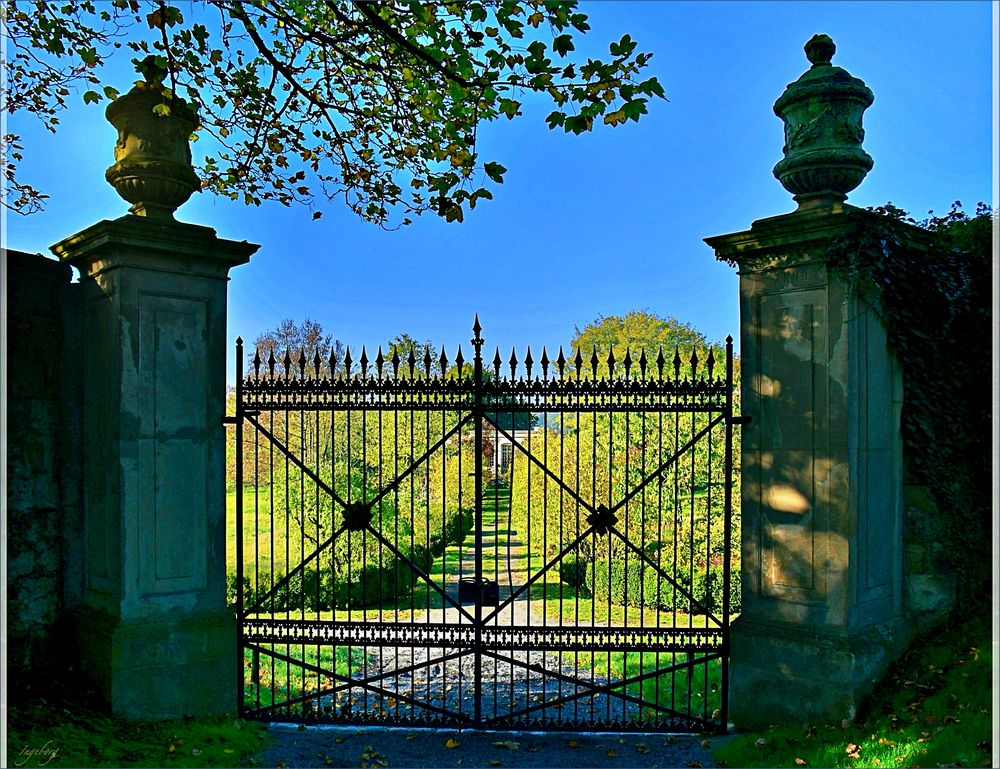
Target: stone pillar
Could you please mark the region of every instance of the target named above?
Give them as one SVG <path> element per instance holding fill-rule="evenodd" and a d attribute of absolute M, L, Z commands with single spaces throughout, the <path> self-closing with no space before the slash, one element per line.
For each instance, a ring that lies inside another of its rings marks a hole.
<path fill-rule="evenodd" d="M 172 127 L 157 115 L 146 129 L 138 119 L 119 126 L 119 143 L 108 179 L 126 185 L 133 214 L 94 225 L 52 247 L 57 257 L 79 269 L 84 292 L 84 409 L 85 589 L 79 624 L 82 669 L 92 677 L 116 714 L 142 720 L 236 712 L 236 628 L 226 604 L 226 539 L 224 429 L 226 354 L 226 282 L 229 268 L 247 262 L 258 245 L 219 239 L 211 228 L 174 222 L 171 211 L 191 193 L 191 177 L 175 171 L 184 164 L 184 148 L 163 140 L 173 132 L 185 145 L 190 126 Z M 135 108 L 144 113 L 140 87 L 110 106 L 109 113 Z"/>
<path fill-rule="evenodd" d="M 891 355 L 881 320 L 851 289 L 844 278 L 828 271 L 823 256 L 833 240 L 865 225 L 869 213 L 844 203 L 847 193 L 861 182 L 873 162 L 861 148 L 861 114 L 873 97 L 864 84 L 829 62 L 835 48 L 827 36 L 817 36 L 805 46 L 813 67 L 778 99 L 774 109 L 786 122 L 785 156 L 774 173 L 800 204 L 795 212 L 754 222 L 750 230 L 706 239 L 719 258 L 738 266 L 740 277 L 742 411 L 753 420 L 742 431 L 742 613 L 732 627 L 730 717 L 740 729 L 781 723 L 834 722 L 853 716 L 860 701 L 908 639 L 902 604 L 902 515 L 901 374 Z"/>

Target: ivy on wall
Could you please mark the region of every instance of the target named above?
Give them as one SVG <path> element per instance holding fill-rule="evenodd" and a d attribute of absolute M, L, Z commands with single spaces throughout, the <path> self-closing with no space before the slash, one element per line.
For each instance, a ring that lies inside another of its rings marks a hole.
<path fill-rule="evenodd" d="M 991 208 L 981 202 L 970 216 L 957 201 L 946 215 L 917 222 L 891 203 L 870 210 L 853 231 L 832 244 L 827 254 L 829 268 L 847 279 L 853 291 L 875 309 L 885 323 L 889 343 L 903 369 L 904 391 L 902 429 L 909 481 L 929 486 L 944 520 L 951 565 L 958 577 L 960 604 L 967 606 L 990 600 L 992 452 L 992 314 L 991 277 L 994 216 Z"/>

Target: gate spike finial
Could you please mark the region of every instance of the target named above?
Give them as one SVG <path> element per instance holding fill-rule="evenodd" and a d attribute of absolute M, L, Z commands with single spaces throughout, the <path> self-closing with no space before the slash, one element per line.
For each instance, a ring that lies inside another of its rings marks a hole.
<path fill-rule="evenodd" d="M 347 347 L 345 354 L 344 362 L 345 370 L 345 375 L 347 379 L 351 378 L 352 357 L 351 356 L 350 347 Z"/>
<path fill-rule="evenodd" d="M 576 370 L 577 376 L 578 382 L 582 376 L 583 362 L 583 358 L 579 347 L 577 347 L 575 356 L 574 361 L 574 365 Z"/>
<path fill-rule="evenodd" d="M 699 360 L 696 349 L 692 349 L 692 353 L 690 358 L 691 374 L 691 380 L 694 381 L 696 377 Z"/>
<path fill-rule="evenodd" d="M 398 379 L 399 370 L 400 362 L 400 358 L 398 352 L 398 345 L 393 345 L 392 352 L 391 363 L 393 367 L 393 378 Z"/>
<path fill-rule="evenodd" d="M 524 361 L 526 369 L 527 381 L 531 382 L 531 371 L 533 363 L 534 362 L 531 354 L 530 347 L 527 347 L 526 355 Z"/>
<path fill-rule="evenodd" d="M 464 357 L 462 353 L 461 345 L 459 345 L 456 356 L 455 362 L 458 368 L 459 379 L 463 378 Z"/>
<path fill-rule="evenodd" d="M 268 363 L 269 377 L 274 380 L 276 363 L 273 346 L 269 351 Z"/>
<path fill-rule="evenodd" d="M 498 347 L 497 345 L 492 365 L 493 365 L 494 369 L 494 373 L 497 380 L 499 380 L 500 374 L 500 369 L 502 362 Z"/>
<path fill-rule="evenodd" d="M 543 344 L 543 351 L 540 363 L 542 367 L 543 373 L 543 378 L 547 380 L 547 373 L 549 361 L 546 348 Z"/>
<path fill-rule="evenodd" d="M 363 344 L 361 355 L 359 361 L 361 368 L 361 375 L 362 379 L 367 379 L 367 369 L 368 359 L 366 353 L 366 348 Z"/>
<path fill-rule="evenodd" d="M 480 348 L 484 341 L 481 336 L 482 327 L 481 326 L 478 317 L 478 313 L 475 313 L 473 328 L 474 337 L 472 343 L 477 350 Z"/>
<path fill-rule="evenodd" d="M 707 369 L 707 376 L 710 381 L 712 379 L 714 370 L 715 362 L 714 349 L 710 346 L 708 356 L 706 361 Z"/>
<path fill-rule="evenodd" d="M 300 348 L 300 355 L 298 360 L 299 370 L 299 378 L 304 380 L 305 376 L 305 368 L 307 361 L 304 352 L 304 348 Z"/>
<path fill-rule="evenodd" d="M 407 363 L 409 371 L 409 377 L 411 380 L 414 379 L 414 375 L 416 362 L 416 358 L 414 348 L 411 344 L 411 346 L 407 358 Z"/>
<path fill-rule="evenodd" d="M 559 370 L 559 376 L 562 380 L 564 376 L 564 369 L 566 361 L 565 357 L 564 357 L 562 345 L 560 345 L 559 351 L 559 355 L 556 362 Z"/>
<path fill-rule="evenodd" d="M 595 345 L 592 351 L 592 355 L 590 361 L 592 371 L 592 375 L 595 380 L 597 379 L 597 372 L 599 363 Z"/>
<path fill-rule="evenodd" d="M 375 361 L 376 365 L 377 377 L 381 381 L 383 374 L 383 368 L 385 360 L 382 349 L 381 344 L 378 349 L 377 355 Z"/>
<path fill-rule="evenodd" d="M 283 360 L 284 370 L 286 380 L 290 378 L 291 374 L 291 364 L 292 362 L 290 354 L 290 350 L 286 346 L 286 354 Z"/>
<path fill-rule="evenodd" d="M 431 375 L 432 358 L 429 344 L 425 348 L 424 360 L 425 372 L 426 377 L 429 379 Z"/>
<path fill-rule="evenodd" d="M 615 359 L 613 349 L 615 345 L 611 345 L 607 358 L 608 371 L 608 375 L 609 381 L 614 378 L 614 371 Z"/>
<path fill-rule="evenodd" d="M 440 375 L 443 379 L 447 369 L 447 358 L 445 348 L 442 344 L 441 352 L 439 357 L 440 371 Z"/>
<path fill-rule="evenodd" d="M 335 345 L 331 349 L 329 361 L 330 371 L 330 380 L 333 381 L 336 377 L 338 357 Z"/>
<path fill-rule="evenodd" d="M 623 360 L 623 363 L 625 371 L 625 378 L 628 379 L 630 375 L 630 370 L 632 363 L 632 359 L 630 353 L 630 348 L 627 347 L 625 356 Z"/>
<path fill-rule="evenodd" d="M 675 350 L 675 355 L 673 360 L 674 374 L 674 379 L 679 381 L 680 377 L 681 358 L 679 352 L 679 346 Z"/>
<path fill-rule="evenodd" d="M 658 379 L 662 381 L 663 375 L 663 370 L 666 362 L 663 353 L 663 349 L 661 344 L 659 347 L 658 354 L 656 360 L 657 369 L 658 373 Z"/>
<path fill-rule="evenodd" d="M 641 351 L 639 361 L 640 372 L 640 376 L 643 380 L 646 378 L 647 360 L 646 351 L 644 347 Z"/>
<path fill-rule="evenodd" d="M 514 347 L 512 349 L 511 356 L 509 360 L 510 372 L 511 370 L 510 380 L 513 382 L 515 378 L 516 370 L 518 362 L 516 356 L 516 351 Z"/>
<path fill-rule="evenodd" d="M 321 359 L 318 348 L 314 354 L 313 367 L 314 365 L 314 377 L 317 381 L 321 379 Z"/>
<path fill-rule="evenodd" d="M 256 348 L 254 358 L 253 357 L 254 376 L 255 380 L 260 378 L 260 367 L 261 363 L 260 352 L 259 348 Z"/>

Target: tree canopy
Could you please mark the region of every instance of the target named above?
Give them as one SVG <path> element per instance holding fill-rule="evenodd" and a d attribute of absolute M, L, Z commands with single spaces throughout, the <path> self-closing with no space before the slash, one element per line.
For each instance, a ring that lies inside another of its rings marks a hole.
<path fill-rule="evenodd" d="M 705 359 L 709 345 L 704 334 L 691 325 L 670 316 L 664 317 L 642 310 L 633 310 L 622 316 L 600 316 L 581 329 L 577 326 L 569 347 L 574 354 L 578 349 L 584 360 L 584 375 L 590 375 L 590 357 L 595 351 L 599 362 L 597 373 L 598 377 L 608 376 L 607 359 L 608 352 L 613 352 L 619 363 L 628 350 L 632 360 L 637 362 L 641 353 L 645 351 L 651 375 L 656 372 L 655 362 L 661 350 L 666 361 L 672 361 L 674 354 L 679 352 L 684 362 L 686 371 L 691 352 L 696 350 L 700 359 Z M 716 359 L 722 362 L 721 349 L 716 347 Z M 669 371 L 672 364 L 668 364 L 665 370 Z"/>
<path fill-rule="evenodd" d="M 162 0 L 61 0 L 4 0 L 2 33 L 8 38 L 3 111 L 32 113 L 54 132 L 73 89 L 83 85 L 83 102 L 96 103 L 119 96 L 118 89 L 100 78 L 101 67 L 117 48 L 131 50 L 137 63 L 150 54 L 168 74 L 164 85 L 164 111 L 175 97 L 187 100 L 200 113 L 202 140 L 211 137 L 198 170 L 203 189 L 253 206 L 271 200 L 287 205 L 300 202 L 313 210 L 327 200 L 341 199 L 360 217 L 385 227 L 409 223 L 412 216 L 431 210 L 449 221 L 458 221 L 481 200 L 490 200 L 508 169 L 481 154 L 476 130 L 482 123 L 519 117 L 526 94 L 543 94 L 555 107 L 545 119 L 550 128 L 576 134 L 590 131 L 598 121 L 611 127 L 640 119 L 650 98 L 665 96 L 659 81 L 642 75 L 651 58 L 629 35 L 610 43 L 606 60 L 575 56 L 575 39 L 590 28 L 575 0 L 422 3 L 415 0 L 373 3 L 347 0 L 210 0 L 182 8 Z M 16 175 L 23 144 L 17 133 L 3 135 L 7 189 L 3 205 L 22 214 L 40 209 L 46 196 Z"/>

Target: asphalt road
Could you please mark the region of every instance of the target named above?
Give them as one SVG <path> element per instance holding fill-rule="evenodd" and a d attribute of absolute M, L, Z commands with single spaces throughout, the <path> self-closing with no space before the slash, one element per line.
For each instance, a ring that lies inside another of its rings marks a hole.
<path fill-rule="evenodd" d="M 399 768 L 418 769 L 498 767 L 515 768 L 596 767 L 650 769 L 669 767 L 715 767 L 709 748 L 711 743 L 724 737 L 703 737 L 692 735 L 537 732 L 495 732 L 442 729 L 411 729 L 392 727 L 365 727 L 314 726 L 303 728 L 292 725 L 273 724 L 269 729 L 270 746 L 252 759 L 257 767 L 351 767 L 363 769 Z"/>

